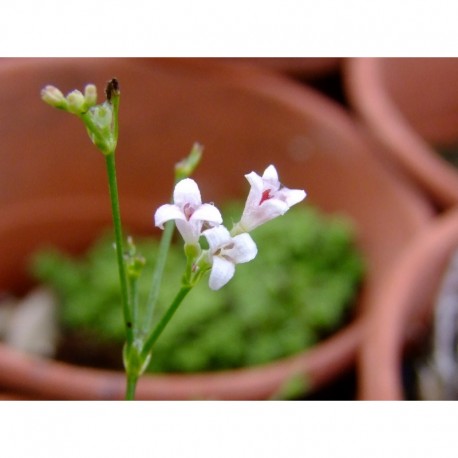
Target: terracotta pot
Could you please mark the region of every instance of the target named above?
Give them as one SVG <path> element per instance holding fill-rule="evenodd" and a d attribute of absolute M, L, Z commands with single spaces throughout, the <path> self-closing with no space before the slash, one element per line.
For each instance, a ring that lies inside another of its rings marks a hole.
<path fill-rule="evenodd" d="M 449 258 L 458 245 L 458 209 L 454 209 L 437 219 L 417 235 L 405 249 L 398 262 L 385 279 L 383 288 L 384 294 L 380 296 L 368 314 L 363 343 L 361 346 L 359 372 L 360 387 L 359 398 L 369 400 L 399 400 L 404 398 L 401 366 L 405 341 L 418 342 L 429 329 L 435 298 Z"/>
<path fill-rule="evenodd" d="M 282 58 L 232 58 L 228 59 L 251 65 L 255 65 L 268 68 L 273 70 L 278 71 L 297 77 L 310 80 L 330 74 L 338 71 L 342 60 L 338 58 L 314 58 L 308 57 L 296 58 L 288 58 L 284 57 Z"/>
<path fill-rule="evenodd" d="M 458 59 L 444 59 L 432 58 L 404 59 L 398 58 L 382 59 L 368 58 L 366 59 L 350 59 L 344 64 L 345 84 L 347 93 L 351 104 L 383 147 L 384 155 L 398 165 L 430 194 L 431 198 L 440 206 L 447 207 L 458 203 L 458 170 L 439 154 L 438 148 L 458 145 L 458 111 L 456 102 L 458 95 L 458 90 L 455 83 L 458 76 Z"/>
<path fill-rule="evenodd" d="M 51 242 L 76 251 L 83 249 L 95 235 L 96 230 L 109 221 L 107 187 L 102 157 L 90 144 L 82 127 L 76 119 L 44 105 L 39 99 L 39 89 L 50 82 L 66 91 L 94 81 L 99 87 L 114 75 L 119 79 L 122 91 L 120 141 L 117 155 L 122 212 L 129 223 L 143 231 L 152 232 L 151 213 L 171 194 L 171 166 L 184 156 L 196 139 L 205 145 L 204 159 L 195 176 L 204 195 L 218 203 L 230 198 L 246 196 L 247 188 L 242 175 L 252 170 L 260 172 L 271 162 L 277 166 L 281 179 L 291 187 L 307 189 L 309 202 L 327 212 L 345 214 L 354 220 L 358 233 L 358 242 L 367 260 L 367 274 L 357 306 L 360 313 L 351 324 L 311 350 L 279 362 L 255 368 L 210 374 L 145 376 L 138 385 L 138 399 L 263 399 L 272 396 L 292 377 L 303 377 L 311 391 L 332 380 L 353 365 L 362 336 L 364 312 L 379 294 L 381 281 L 393 265 L 400 250 L 430 219 L 431 209 L 412 189 L 387 172 L 373 157 L 366 139 L 344 111 L 313 91 L 283 78 L 254 68 L 197 60 L 164 60 L 56 59 L 7 62 L 0 69 L 0 212 L 0 246 L 2 250 L 0 289 L 22 291 L 29 286 L 24 266 L 33 247 Z M 125 380 L 122 373 L 83 368 L 26 356 L 0 344 L 0 385 L 40 397 L 75 399 L 119 399 L 123 397 Z"/>

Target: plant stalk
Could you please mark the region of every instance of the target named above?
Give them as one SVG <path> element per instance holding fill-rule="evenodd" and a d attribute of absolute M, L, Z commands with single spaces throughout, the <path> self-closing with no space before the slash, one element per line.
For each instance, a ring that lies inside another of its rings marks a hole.
<path fill-rule="evenodd" d="M 135 398 L 136 385 L 139 377 L 134 374 L 128 374 L 127 377 L 127 382 L 125 398 L 127 400 L 134 400 Z"/>
<path fill-rule="evenodd" d="M 168 221 L 165 225 L 164 231 L 161 238 L 152 279 L 151 289 L 147 300 L 143 328 L 145 335 L 148 334 L 152 327 L 153 322 L 154 310 L 156 304 L 159 296 L 163 273 L 167 259 L 168 252 L 170 247 L 173 235 L 175 224 L 173 221 Z"/>
<path fill-rule="evenodd" d="M 169 307 L 146 340 L 143 346 L 141 353 L 141 357 L 144 361 L 151 352 L 154 345 L 157 340 L 183 300 L 192 288 L 192 285 L 186 285 L 182 286 Z"/>
<path fill-rule="evenodd" d="M 128 344 L 133 343 L 133 330 L 135 323 L 132 322 L 131 308 L 129 303 L 128 282 L 124 257 L 123 234 L 120 211 L 115 162 L 115 154 L 110 154 L 105 156 L 106 160 L 106 167 L 108 176 L 109 190 L 114 228 L 115 234 L 116 250 L 121 290 L 121 295 L 123 312 L 126 328 L 126 339 Z"/>

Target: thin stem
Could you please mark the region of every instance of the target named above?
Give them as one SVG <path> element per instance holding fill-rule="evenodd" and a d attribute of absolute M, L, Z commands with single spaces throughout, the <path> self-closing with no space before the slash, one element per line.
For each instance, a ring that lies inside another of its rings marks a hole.
<path fill-rule="evenodd" d="M 154 309 L 158 299 L 163 275 L 169 249 L 172 239 L 175 225 L 173 221 L 170 221 L 165 224 L 165 228 L 161 238 L 152 279 L 152 283 L 146 306 L 144 322 L 144 331 L 146 335 L 149 332 L 152 326 L 153 321 Z"/>
<path fill-rule="evenodd" d="M 146 336 L 153 326 L 154 314 L 154 309 L 157 302 L 168 253 L 171 243 L 175 226 L 174 221 L 170 221 L 165 224 L 165 228 L 161 238 L 152 279 L 151 289 L 145 306 L 143 320 L 143 331 Z M 175 184 L 181 180 L 190 176 L 193 172 L 199 163 L 202 155 L 202 145 L 195 143 L 192 148 L 187 158 L 175 165 L 175 173 L 174 180 Z M 114 105 L 115 111 L 117 114 L 117 105 Z"/>
<path fill-rule="evenodd" d="M 150 353 L 155 343 L 170 320 L 176 311 L 183 300 L 192 288 L 192 285 L 186 285 L 182 286 L 169 307 L 146 340 L 141 352 L 141 358 L 146 359 Z"/>
<path fill-rule="evenodd" d="M 138 278 L 129 277 L 128 281 L 129 287 L 129 303 L 131 310 L 132 322 L 134 326 L 133 331 L 135 336 L 138 331 L 139 315 L 138 285 Z"/>
<path fill-rule="evenodd" d="M 118 91 L 116 95 L 115 93 L 111 99 L 111 103 L 113 108 L 113 132 L 112 130 L 114 143 L 115 145 L 117 144 L 119 128 L 118 115 L 119 117 L 119 107 L 120 99 L 119 86 L 117 89 Z"/>
<path fill-rule="evenodd" d="M 125 398 L 127 400 L 134 400 L 135 398 L 136 385 L 139 377 L 134 374 L 128 374 L 127 377 L 127 382 Z"/>
<path fill-rule="evenodd" d="M 133 325 L 129 301 L 128 284 L 124 258 L 123 235 L 119 204 L 119 199 L 117 185 L 115 161 L 114 154 L 105 155 L 108 178 L 111 204 L 113 221 L 115 232 L 116 250 L 121 290 L 123 311 L 126 328 L 126 339 L 129 344 L 133 341 Z"/>

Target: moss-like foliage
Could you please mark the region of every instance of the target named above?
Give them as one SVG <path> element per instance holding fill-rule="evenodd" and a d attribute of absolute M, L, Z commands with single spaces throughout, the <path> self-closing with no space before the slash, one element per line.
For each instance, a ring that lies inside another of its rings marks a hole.
<path fill-rule="evenodd" d="M 218 292 L 209 290 L 205 278 L 194 288 L 181 306 L 156 344 L 149 371 L 188 372 L 226 369 L 261 364 L 293 354 L 311 346 L 337 329 L 350 315 L 350 308 L 357 296 L 363 273 L 363 260 L 354 243 L 355 235 L 351 224 L 345 218 L 321 215 L 314 207 L 302 206 L 258 228 L 251 234 L 258 247 L 258 254 L 254 261 L 237 266 L 234 278 Z M 87 339 L 95 337 L 103 344 L 111 342 L 121 345 L 124 339 L 124 328 L 119 297 L 118 273 L 112 239 L 105 236 L 98 241 L 82 259 L 73 259 L 54 250 L 43 251 L 33 258 L 32 269 L 35 277 L 55 290 L 61 299 L 60 317 L 63 331 L 80 335 L 79 346 Z M 160 315 L 177 291 L 185 264 L 181 241 L 177 240 L 177 244 L 171 249 L 156 315 Z M 148 260 L 140 284 L 140 296 L 144 299 L 148 293 L 154 259 L 158 244 L 155 239 L 135 241 L 138 249 Z M 241 207 L 234 204 L 224 209 L 225 223 L 230 227 L 230 220 L 239 218 Z"/>

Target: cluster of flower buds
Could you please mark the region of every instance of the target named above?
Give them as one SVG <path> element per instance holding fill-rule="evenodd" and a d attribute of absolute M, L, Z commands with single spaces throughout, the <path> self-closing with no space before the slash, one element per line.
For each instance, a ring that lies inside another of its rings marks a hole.
<path fill-rule="evenodd" d="M 106 91 L 106 99 L 102 104 L 97 104 L 97 90 L 95 84 L 87 84 L 84 89 L 84 94 L 78 90 L 73 90 L 65 96 L 59 89 L 51 85 L 44 87 L 41 92 L 41 97 L 43 101 L 56 108 L 66 111 L 79 117 L 84 123 L 91 141 L 106 155 L 113 154 L 116 147 L 117 139 L 117 111 L 120 93 L 117 79 L 112 79 L 107 84 Z"/>
<path fill-rule="evenodd" d="M 85 85 L 84 94 L 78 90 L 74 90 L 65 96 L 63 94 L 59 89 L 51 85 L 46 86 L 41 92 L 42 100 L 54 107 L 79 115 L 86 112 L 97 103 L 97 93 L 96 86 L 92 84 Z"/>
<path fill-rule="evenodd" d="M 220 211 L 212 204 L 202 204 L 201 196 L 197 183 L 189 178 L 183 179 L 176 184 L 173 197 L 174 203 L 161 205 L 155 213 L 155 225 L 162 229 L 166 221 L 175 220 L 177 228 L 185 241 L 185 246 L 194 246 L 198 250 L 187 250 L 198 254 L 193 263 L 193 271 L 200 271 L 210 270 L 209 285 L 211 289 L 218 290 L 234 276 L 236 264 L 248 262 L 255 258 L 257 251 L 256 244 L 248 233 L 258 226 L 285 213 L 291 206 L 303 200 L 306 195 L 305 191 L 289 189 L 281 185 L 275 166 L 269 165 L 261 177 L 254 172 L 245 175 L 251 187 L 240 221 L 234 225 L 231 231 L 222 225 L 223 220 Z M 202 235 L 206 238 L 209 248 L 201 251 L 199 240 Z"/>

